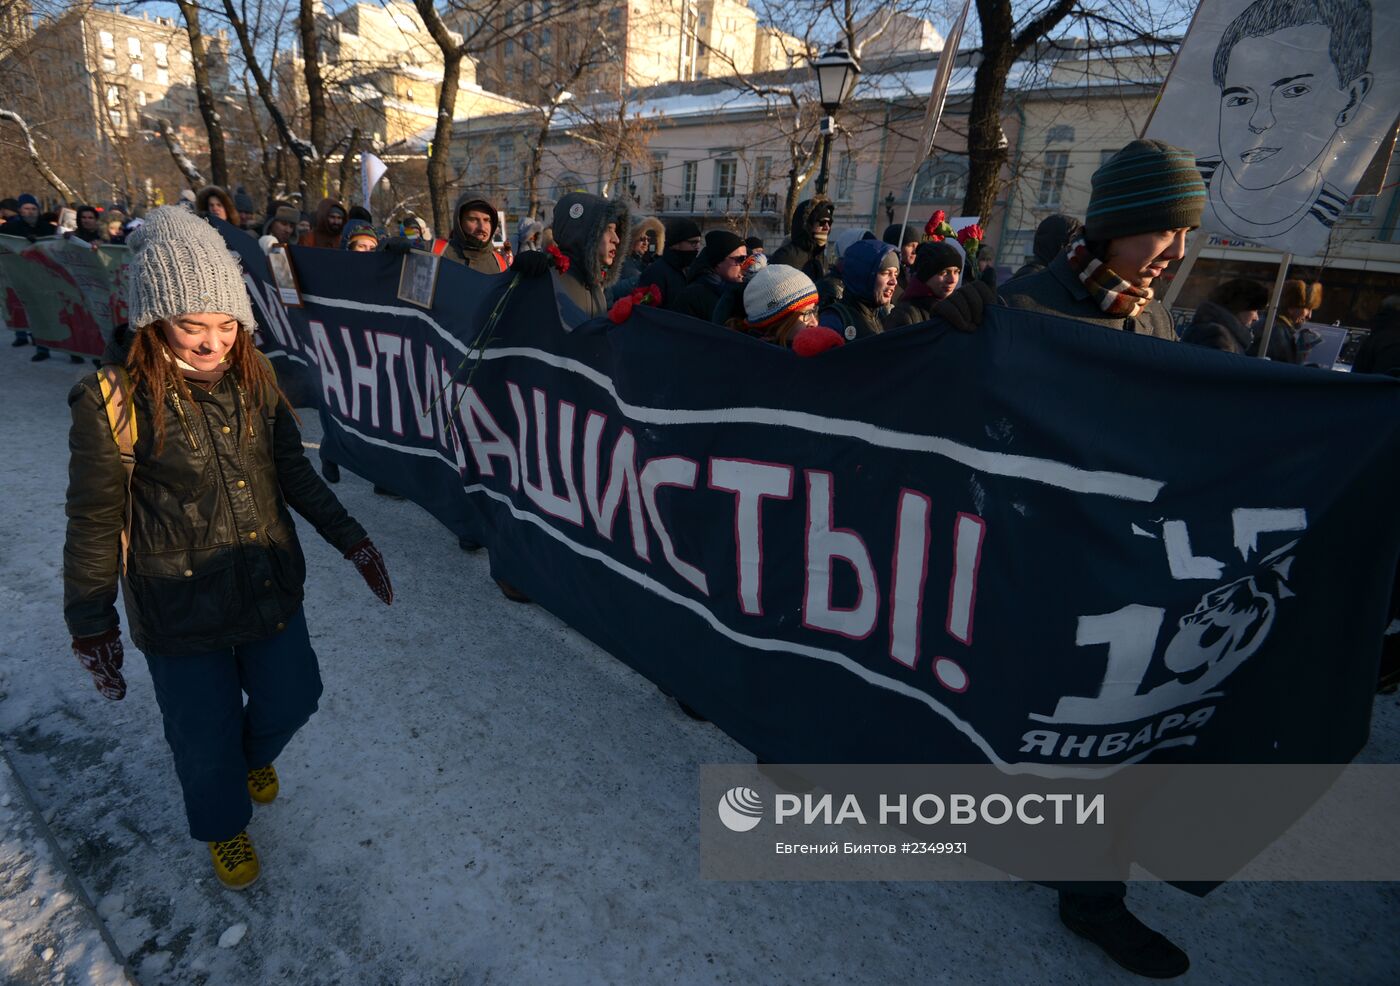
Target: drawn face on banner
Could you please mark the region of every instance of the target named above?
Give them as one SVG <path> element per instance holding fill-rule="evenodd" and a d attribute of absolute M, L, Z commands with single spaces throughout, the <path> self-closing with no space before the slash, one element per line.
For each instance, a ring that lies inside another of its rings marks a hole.
<path fill-rule="evenodd" d="M 1333 31 L 1323 24 L 1304 24 L 1237 41 L 1229 51 L 1220 104 L 1219 139 L 1222 162 L 1238 185 L 1258 191 L 1318 172 L 1326 163 L 1324 156 L 1339 132 L 1351 120 L 1372 86 L 1370 73 L 1354 74 L 1335 63 L 1329 52 Z"/>

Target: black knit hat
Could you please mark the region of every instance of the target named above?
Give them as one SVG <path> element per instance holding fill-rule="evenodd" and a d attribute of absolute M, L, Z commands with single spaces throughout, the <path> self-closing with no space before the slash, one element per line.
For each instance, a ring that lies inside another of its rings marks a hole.
<path fill-rule="evenodd" d="M 1160 141 L 1139 139 L 1128 144 L 1100 166 L 1091 177 L 1092 190 L 1084 225 L 1087 240 L 1102 241 L 1138 234 L 1199 226 L 1206 199 L 1206 190 L 1192 152 Z"/>
<path fill-rule="evenodd" d="M 700 262 L 713 268 L 732 253 L 745 245 L 743 239 L 733 232 L 725 229 L 712 230 L 705 234 L 706 245 L 700 252 Z"/>
<path fill-rule="evenodd" d="M 913 268 L 916 279 L 923 280 L 949 267 L 961 268 L 963 264 L 963 257 L 957 249 L 948 242 L 924 242 L 917 247 Z"/>
<path fill-rule="evenodd" d="M 697 237 L 701 236 L 701 229 L 695 221 L 688 218 L 681 217 L 668 220 L 664 223 L 666 239 L 667 243 L 673 245 Z"/>
<path fill-rule="evenodd" d="M 756 250 L 763 249 L 764 244 L 762 239 L 757 236 L 750 236 L 744 239 L 744 245 L 748 248 L 751 253 Z"/>

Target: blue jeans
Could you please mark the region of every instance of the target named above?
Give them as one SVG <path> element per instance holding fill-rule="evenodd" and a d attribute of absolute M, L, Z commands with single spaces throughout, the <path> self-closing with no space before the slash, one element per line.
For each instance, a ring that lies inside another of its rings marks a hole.
<path fill-rule="evenodd" d="M 246 783 L 247 770 L 271 764 L 296 732 L 316 710 L 322 687 L 317 660 L 309 641 L 304 612 L 299 608 L 284 630 L 267 639 L 214 652 L 169 656 L 145 654 L 184 798 L 191 837 L 206 842 L 227 840 L 245 829 L 252 814 Z"/>

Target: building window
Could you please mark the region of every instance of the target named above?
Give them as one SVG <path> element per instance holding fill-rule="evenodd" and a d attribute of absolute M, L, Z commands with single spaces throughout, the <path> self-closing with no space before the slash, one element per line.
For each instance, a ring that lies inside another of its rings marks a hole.
<path fill-rule="evenodd" d="M 190 51 L 186 50 L 180 50 L 180 57 L 182 62 L 188 64 L 192 63 L 192 55 Z"/>
<path fill-rule="evenodd" d="M 756 191 L 762 194 L 767 192 L 772 179 L 772 156 L 761 156 L 756 158 L 752 183 Z"/>
<path fill-rule="evenodd" d="M 156 42 L 153 46 L 155 59 L 158 65 L 164 66 L 168 64 L 167 59 L 167 44 L 160 42 Z"/>
<path fill-rule="evenodd" d="M 837 191 L 836 196 L 838 201 L 850 201 L 852 197 L 856 168 L 854 159 L 850 152 L 843 152 L 839 155 L 837 170 Z"/>
<path fill-rule="evenodd" d="M 921 202 L 961 202 L 966 194 L 969 160 L 965 155 L 939 154 L 927 161 L 921 166 L 916 180 L 914 197 Z"/>
<path fill-rule="evenodd" d="M 144 90 L 138 90 L 136 94 L 137 102 L 138 106 L 143 107 L 146 105 L 147 99 L 146 94 Z"/>
<path fill-rule="evenodd" d="M 132 62 L 130 65 L 130 73 L 133 79 L 144 80 L 144 71 L 142 63 L 138 62 Z"/>
<path fill-rule="evenodd" d="M 157 68 L 157 83 L 164 85 L 168 85 L 170 80 L 168 69 L 164 68 Z"/>
<path fill-rule="evenodd" d="M 693 202 L 696 193 L 698 162 L 694 161 L 686 161 L 683 165 L 682 195 L 685 200 Z"/>
<path fill-rule="evenodd" d="M 117 70 L 117 63 L 114 57 L 103 57 L 102 62 L 103 71 L 107 73 L 115 73 Z"/>
<path fill-rule="evenodd" d="M 100 31 L 99 33 L 101 48 L 106 51 L 114 51 L 114 37 L 109 31 Z"/>
<path fill-rule="evenodd" d="M 735 192 L 735 181 L 737 162 L 733 159 L 715 161 L 715 196 L 721 198 L 731 198 Z"/>
<path fill-rule="evenodd" d="M 108 114 L 112 127 L 118 130 L 122 128 L 123 124 L 123 118 L 120 109 L 111 109 Z"/>
<path fill-rule="evenodd" d="M 630 162 L 624 162 L 620 164 L 616 188 L 614 194 L 616 195 L 625 190 L 630 194 L 630 188 L 632 184 L 632 167 Z"/>
<path fill-rule="evenodd" d="M 651 159 L 651 187 L 653 196 L 661 196 L 664 192 L 664 159 L 654 154 Z"/>
<path fill-rule="evenodd" d="M 139 60 L 142 56 L 140 41 L 137 37 L 128 37 L 128 51 L 131 58 Z"/>
<path fill-rule="evenodd" d="M 1057 125 L 1049 128 L 1046 134 L 1046 144 L 1059 143 L 1072 143 L 1075 139 L 1075 132 L 1073 127 L 1068 125 Z"/>
<path fill-rule="evenodd" d="M 1037 205 L 1051 207 L 1060 205 L 1066 177 L 1069 156 L 1068 152 L 1062 151 L 1046 152 L 1044 170 L 1037 200 Z"/>
<path fill-rule="evenodd" d="M 108 107 L 115 107 L 120 105 L 121 101 L 121 87 L 114 85 L 108 85 L 106 88 L 106 98 Z"/>

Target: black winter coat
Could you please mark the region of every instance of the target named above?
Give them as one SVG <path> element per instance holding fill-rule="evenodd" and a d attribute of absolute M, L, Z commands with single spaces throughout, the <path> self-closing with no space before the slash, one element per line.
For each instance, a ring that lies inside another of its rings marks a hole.
<path fill-rule="evenodd" d="M 1207 300 L 1196 309 L 1192 323 L 1183 331 L 1181 342 L 1238 354 L 1247 354 L 1254 343 L 1253 332 L 1242 325 L 1234 314 L 1215 302 Z"/>
<path fill-rule="evenodd" d="M 291 409 L 280 403 L 274 413 L 251 411 L 230 372 L 208 391 L 191 384 L 193 404 L 167 396 L 163 449 L 156 454 L 149 395 L 143 387 L 134 398 L 138 429 L 131 489 L 132 508 L 127 572 L 121 579 L 131 637 L 143 652 L 165 656 L 204 653 L 270 637 L 281 629 L 302 603 L 305 562 L 288 506 L 310 520 L 322 537 L 344 553 L 367 536 L 308 463 Z M 70 477 L 66 506 L 68 522 L 64 554 L 64 616 L 73 637 L 96 635 L 119 625 L 115 608 L 126 497 L 126 478 L 103 405 L 97 374 L 86 376 L 71 390 Z"/>
<path fill-rule="evenodd" d="M 1352 372 L 1369 373 L 1384 373 L 1400 377 L 1400 311 L 1382 310 L 1375 318 L 1371 332 L 1358 348 Z M 1400 581 L 1396 589 L 1400 592 Z"/>
<path fill-rule="evenodd" d="M 1008 307 L 1062 316 L 1116 330 L 1128 331 L 1172 341 L 1178 338 L 1170 315 L 1162 304 L 1155 299 L 1149 302 L 1135 318 L 1109 315 L 1100 308 L 1069 264 L 1065 254 L 1060 254 L 1041 272 L 1012 279 L 1002 286 L 1002 304 Z"/>
<path fill-rule="evenodd" d="M 672 311 L 679 311 L 680 297 L 686 286 L 685 270 L 698 258 L 696 251 L 678 251 L 668 248 L 660 257 L 643 270 L 637 281 L 637 287 L 656 285 L 662 290 L 662 308 Z"/>

